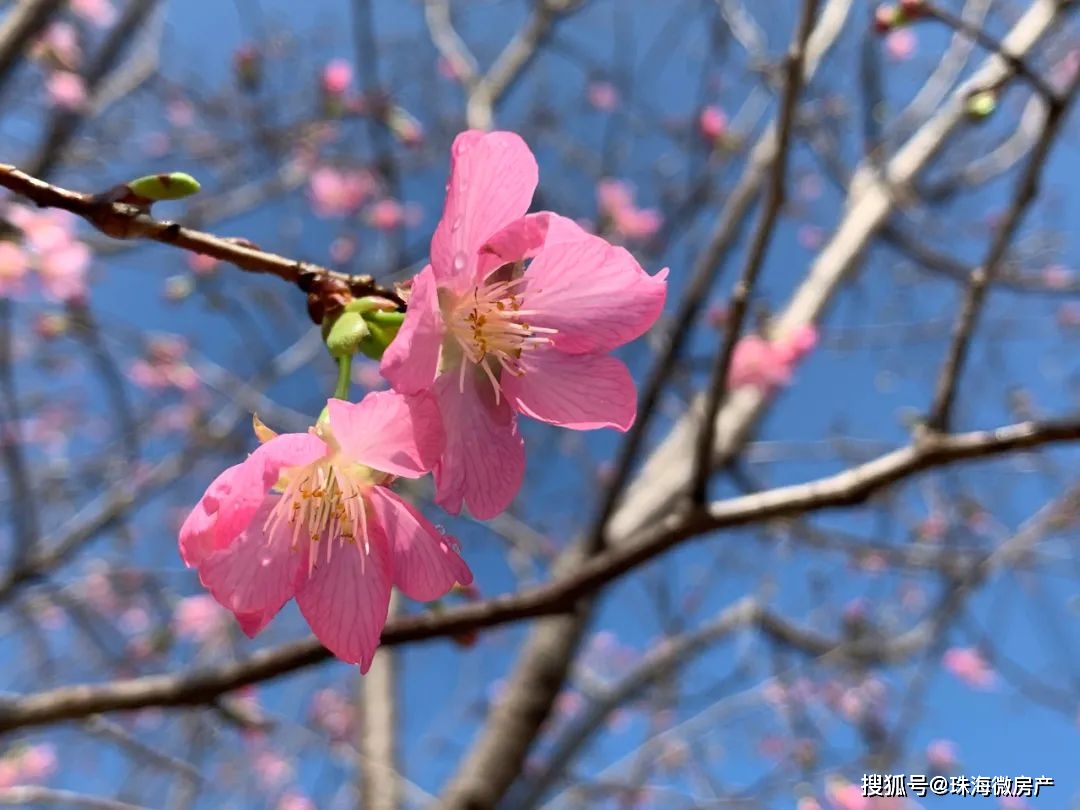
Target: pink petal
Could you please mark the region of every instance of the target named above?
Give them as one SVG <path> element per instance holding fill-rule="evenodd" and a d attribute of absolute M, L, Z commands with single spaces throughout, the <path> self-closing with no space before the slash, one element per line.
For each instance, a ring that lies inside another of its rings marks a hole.
<path fill-rule="evenodd" d="M 443 216 L 436 229 L 431 246 L 431 262 L 440 287 L 447 287 L 460 292 L 473 282 L 476 270 L 475 257 L 484 242 L 503 227 L 526 214 L 538 181 L 538 169 L 535 159 L 525 142 L 515 133 L 467 131 L 456 136 L 452 149 L 451 169 Z"/>
<path fill-rule="evenodd" d="M 346 455 L 356 462 L 393 475 L 414 478 L 422 476 L 432 468 L 442 453 L 445 439 L 439 409 L 433 397 L 426 393 L 408 396 L 389 391 L 368 393 L 360 403 L 351 403 L 331 398 L 327 405 L 334 437 Z"/>
<path fill-rule="evenodd" d="M 524 442 L 518 431 L 516 419 L 508 401 L 504 397 L 497 406 L 487 379 L 479 379 L 475 371 L 470 368 L 464 379 L 464 391 L 459 390 L 459 376 L 455 373 L 442 375 L 436 383 L 435 392 L 447 431 L 445 452 L 434 468 L 437 503 L 452 514 L 458 514 L 464 501 L 473 516 L 479 519 L 489 519 L 506 509 L 519 490 L 524 477 L 525 461 Z"/>
<path fill-rule="evenodd" d="M 302 586 L 297 595 L 297 603 L 315 635 L 335 656 L 349 663 L 359 664 L 363 673 L 370 668 L 388 612 L 393 566 L 385 540 L 377 526 L 369 524 L 370 542 L 368 551 L 360 544 L 348 544 L 336 549 L 331 560 L 320 562 L 309 580 Z"/>
<path fill-rule="evenodd" d="M 442 597 L 452 589 L 455 584 L 467 585 L 472 583 L 473 577 L 467 565 L 450 543 L 450 539 L 442 534 L 410 504 L 383 487 L 376 487 L 371 491 L 370 502 L 392 548 L 394 569 L 393 583 L 409 597 L 418 601 L 429 601 Z"/>
<path fill-rule="evenodd" d="M 504 393 L 519 412 L 540 420 L 571 429 L 584 430 L 611 427 L 624 431 L 628 430 L 635 420 L 637 399 L 634 382 L 625 364 L 616 358 L 603 354 L 571 355 L 556 351 L 535 351 L 521 357 L 526 373 L 521 376 L 504 375 L 501 381 Z"/>
<path fill-rule="evenodd" d="M 540 212 L 535 214 L 530 214 L 512 222 L 488 239 L 481 249 L 477 278 L 483 280 L 493 271 L 504 264 L 532 258 L 541 248 L 559 243 L 574 241 L 588 236 L 587 232 L 573 220 L 550 212 Z"/>
<path fill-rule="evenodd" d="M 226 547 L 246 528 L 278 479 L 284 467 L 308 463 L 321 457 L 327 450 L 325 443 L 312 434 L 283 434 L 259 447 L 244 461 L 225 470 L 210 485 L 179 531 L 180 554 L 186 566 L 199 565 L 209 555 Z"/>
<path fill-rule="evenodd" d="M 445 329 L 439 306 L 434 272 L 430 265 L 415 277 L 404 321 L 397 335 L 384 352 L 380 367 L 381 372 L 396 390 L 409 394 L 430 388 L 436 376 L 440 349 Z"/>
<path fill-rule="evenodd" d="M 537 313 L 530 318 L 534 325 L 558 329 L 554 341 L 557 348 L 568 353 L 589 353 L 606 351 L 637 338 L 652 326 L 663 309 L 666 293 L 666 269 L 651 278 L 625 249 L 611 245 L 599 237 L 585 235 L 582 239 L 545 245 L 523 275 L 529 281 L 524 294 L 524 309 Z"/>
<path fill-rule="evenodd" d="M 227 547 L 207 557 L 199 566 L 200 581 L 221 605 L 233 613 L 245 633 L 251 638 L 260 631 L 295 593 L 306 572 L 306 557 L 304 551 L 293 551 L 286 523 L 281 524 L 286 530 L 268 538 L 263 529 L 266 519 L 278 501 L 277 496 L 266 500 L 244 531 Z"/>

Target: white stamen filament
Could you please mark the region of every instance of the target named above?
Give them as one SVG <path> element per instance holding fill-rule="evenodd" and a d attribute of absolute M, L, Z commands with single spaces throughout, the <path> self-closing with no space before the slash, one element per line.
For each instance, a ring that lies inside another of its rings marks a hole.
<path fill-rule="evenodd" d="M 551 335 L 557 334 L 557 329 L 532 325 L 525 319 L 539 314 L 537 310 L 522 309 L 522 300 L 514 289 L 528 280 L 522 277 L 508 281 L 499 281 L 475 288 L 471 297 L 462 299 L 457 305 L 448 321 L 451 333 L 461 348 L 465 359 L 482 370 L 493 387 L 496 404 L 501 400 L 500 376 L 504 373 L 522 377 L 527 370 L 521 360 L 524 351 L 551 344 Z M 464 392 L 465 374 L 465 363 L 461 363 L 459 378 L 459 390 Z"/>
<path fill-rule="evenodd" d="M 366 554 L 370 549 L 365 500 L 366 491 L 371 483 L 364 474 L 356 474 L 333 464 L 331 457 L 292 471 L 276 506 L 267 518 L 263 528 L 268 539 L 274 537 L 283 520 L 291 526 L 291 551 L 299 551 L 302 542 L 309 542 L 312 547 L 308 559 L 309 576 L 318 561 L 320 543 L 326 547 L 325 562 L 330 563 L 335 545 L 356 544 L 358 531 Z"/>

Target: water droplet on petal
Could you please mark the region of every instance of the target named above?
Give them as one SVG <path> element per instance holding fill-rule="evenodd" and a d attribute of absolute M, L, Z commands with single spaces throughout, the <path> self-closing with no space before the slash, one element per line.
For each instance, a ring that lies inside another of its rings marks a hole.
<path fill-rule="evenodd" d="M 457 216 L 454 220 L 452 226 L 452 232 L 456 232 L 461 229 L 462 223 L 462 216 Z"/>
<path fill-rule="evenodd" d="M 454 271 L 460 272 L 464 270 L 466 266 L 466 257 L 464 252 L 458 252 L 455 256 L 453 262 Z"/>
<path fill-rule="evenodd" d="M 435 527 L 439 534 L 444 535 L 445 535 L 446 532 L 444 527 L 440 524 L 436 524 Z"/>

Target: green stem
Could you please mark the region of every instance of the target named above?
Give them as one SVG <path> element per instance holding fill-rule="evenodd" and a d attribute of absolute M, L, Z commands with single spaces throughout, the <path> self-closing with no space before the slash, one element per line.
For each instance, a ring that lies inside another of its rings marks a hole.
<path fill-rule="evenodd" d="M 351 369 L 352 359 L 351 355 L 345 355 L 338 358 L 338 377 L 336 386 L 333 397 L 347 401 L 351 383 Z"/>
<path fill-rule="evenodd" d="M 392 325 L 401 326 L 405 317 L 405 313 L 379 310 L 365 314 L 366 319 L 375 323 L 382 325 Z"/>

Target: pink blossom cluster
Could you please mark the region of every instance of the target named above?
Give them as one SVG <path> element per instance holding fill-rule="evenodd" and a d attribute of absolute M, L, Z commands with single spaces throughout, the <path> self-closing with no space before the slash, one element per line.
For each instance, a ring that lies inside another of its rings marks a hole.
<path fill-rule="evenodd" d="M 54 747 L 46 742 L 27 746 L 20 746 L 6 752 L 0 759 L 0 788 L 7 788 L 21 784 L 46 782 L 57 770 L 57 760 Z"/>
<path fill-rule="evenodd" d="M 84 297 L 86 290 L 86 275 L 91 259 L 89 247 L 75 236 L 75 217 L 64 211 L 52 209 L 39 212 L 19 204 L 8 204 L 3 211 L 4 217 L 23 232 L 22 244 L 0 239 L 0 297 L 11 297 L 25 292 L 27 278 L 34 273 L 46 298 L 62 302 L 78 300 Z"/>
<path fill-rule="evenodd" d="M 643 241 L 649 239 L 658 232 L 664 222 L 659 212 L 655 209 L 642 209 L 635 204 L 633 188 L 624 181 L 605 177 L 597 183 L 597 198 L 600 215 L 614 234 L 628 241 Z"/>
<path fill-rule="evenodd" d="M 444 212 L 431 241 L 430 262 L 412 281 L 406 314 L 378 369 L 394 390 L 370 392 L 358 403 L 331 398 L 321 418 L 307 433 L 278 435 L 256 420 L 260 448 L 215 479 L 180 529 L 180 553 L 186 564 L 197 568 L 201 582 L 252 637 L 292 598 L 320 641 L 341 659 L 369 669 L 385 623 L 392 586 L 416 601 L 432 601 L 474 580 L 455 542 L 391 489 L 394 480 L 434 474 L 436 503 L 455 516 L 466 506 L 476 519 L 493 518 L 508 507 L 523 483 L 526 447 L 517 422 L 523 416 L 575 430 L 629 429 L 636 416 L 636 390 L 627 366 L 609 352 L 643 334 L 658 318 L 665 302 L 667 269 L 650 277 L 630 254 L 553 212 L 527 213 L 539 178 L 536 160 L 522 139 L 513 133 L 468 131 L 455 138 Z"/>
<path fill-rule="evenodd" d="M 137 385 L 143 388 L 153 390 L 174 389 L 184 392 L 191 392 L 199 386 L 199 378 L 193 367 L 184 359 L 188 349 L 187 342 L 181 338 L 172 336 L 160 336 L 149 341 L 144 357 L 139 358 L 132 363 L 128 370 L 128 376 Z"/>
<path fill-rule="evenodd" d="M 729 369 L 728 386 L 733 389 L 745 386 L 753 387 L 766 394 L 790 383 L 796 366 L 817 344 L 817 331 L 812 325 L 804 325 L 771 340 L 755 335 L 747 335 L 736 344 Z"/>

